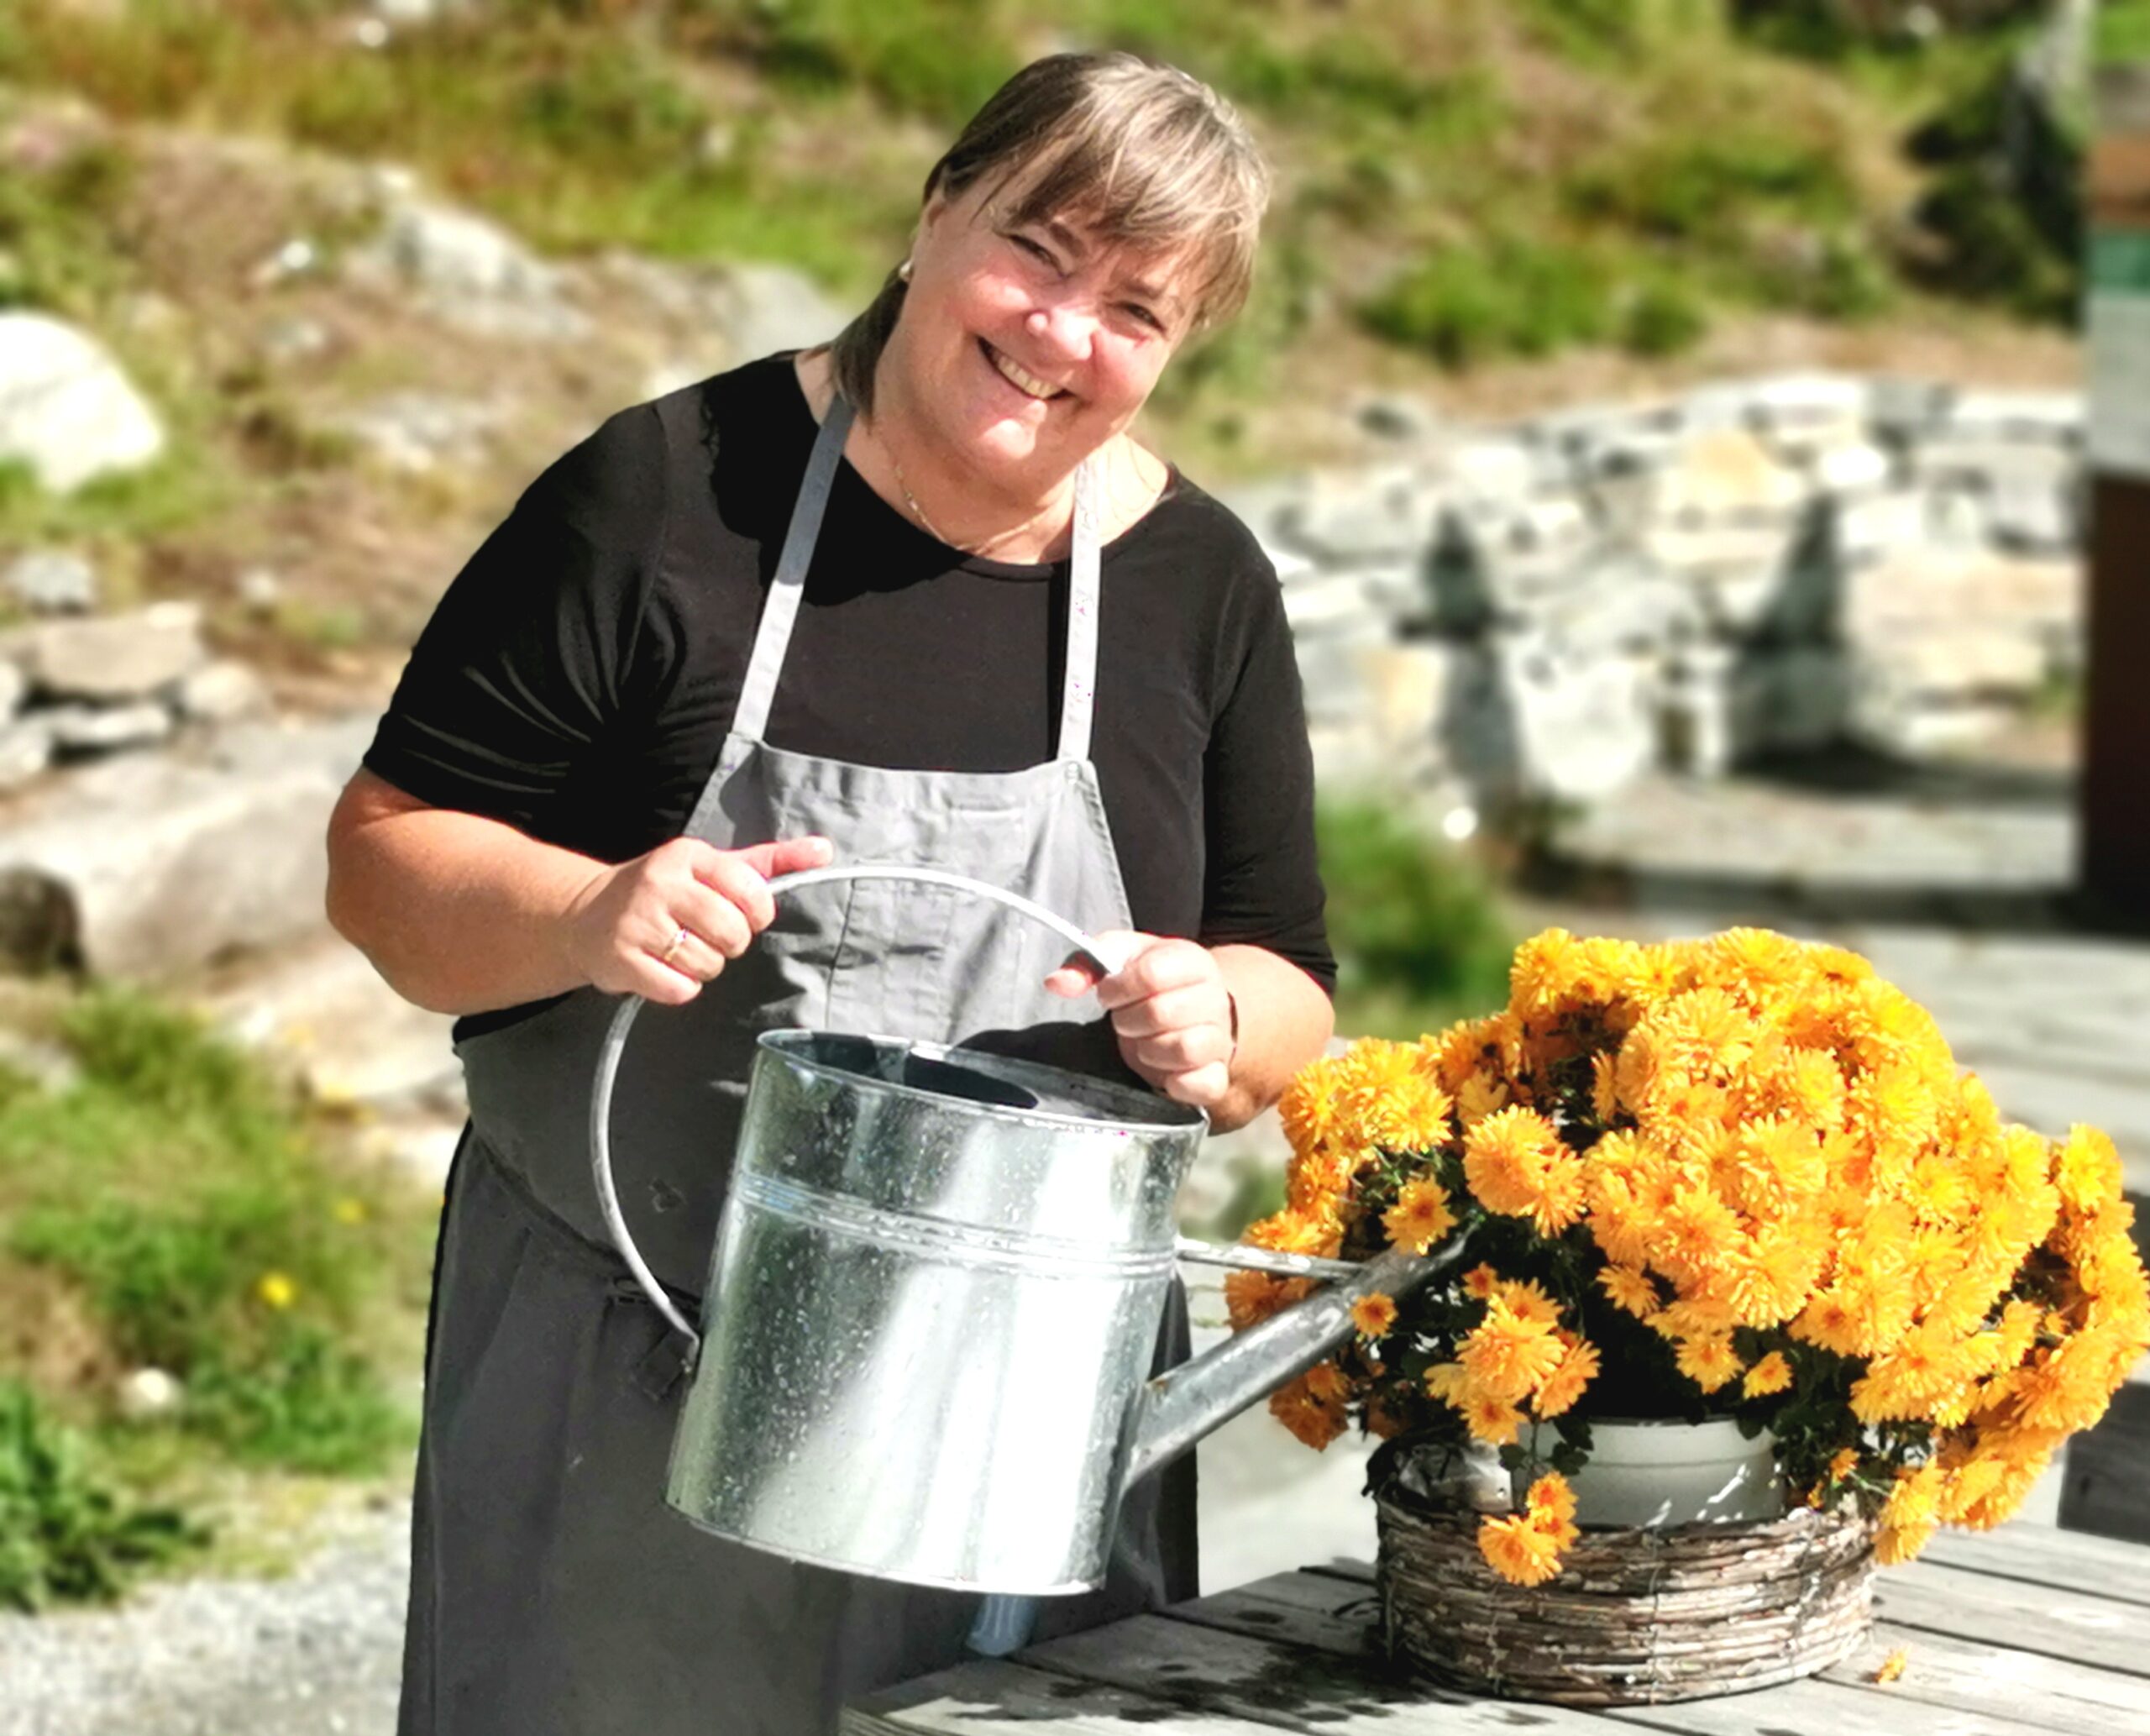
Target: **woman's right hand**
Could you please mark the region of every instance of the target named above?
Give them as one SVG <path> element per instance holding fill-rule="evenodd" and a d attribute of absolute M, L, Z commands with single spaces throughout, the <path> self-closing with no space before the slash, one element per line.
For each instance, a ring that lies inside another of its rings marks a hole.
<path fill-rule="evenodd" d="M 726 851 L 690 837 L 672 840 L 642 856 L 594 874 L 569 903 L 564 945 L 572 966 L 584 979 L 608 994 L 632 993 L 669 1006 L 690 1002 L 773 920 L 774 908 L 767 882 L 776 876 L 828 864 L 834 852 L 827 838 L 806 837 Z"/>

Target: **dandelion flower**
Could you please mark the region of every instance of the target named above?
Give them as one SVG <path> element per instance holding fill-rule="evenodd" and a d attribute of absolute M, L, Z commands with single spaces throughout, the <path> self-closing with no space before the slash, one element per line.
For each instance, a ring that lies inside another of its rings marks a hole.
<path fill-rule="evenodd" d="M 298 1292 L 295 1281 L 281 1271 L 270 1271 L 260 1277 L 254 1288 L 257 1298 L 267 1307 L 279 1311 L 287 1309 L 296 1302 Z"/>

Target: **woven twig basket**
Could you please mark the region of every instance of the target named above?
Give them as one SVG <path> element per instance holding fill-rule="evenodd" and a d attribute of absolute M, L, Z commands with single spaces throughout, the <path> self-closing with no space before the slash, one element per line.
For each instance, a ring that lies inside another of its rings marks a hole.
<path fill-rule="evenodd" d="M 1816 1673 L 1857 1650 L 1871 1626 L 1872 1525 L 1850 1514 L 1822 1514 L 1803 1508 L 1774 1520 L 1586 1532 L 1565 1555 L 1561 1574 L 1539 1587 L 1517 1587 L 1495 1575 L 1477 1549 L 1478 1514 L 1400 1503 L 1393 1495 L 1378 1500 L 1378 1583 L 1390 1655 L 1437 1681 L 1476 1693 L 1581 1707 L 1669 1702 L 1753 1689 Z"/>

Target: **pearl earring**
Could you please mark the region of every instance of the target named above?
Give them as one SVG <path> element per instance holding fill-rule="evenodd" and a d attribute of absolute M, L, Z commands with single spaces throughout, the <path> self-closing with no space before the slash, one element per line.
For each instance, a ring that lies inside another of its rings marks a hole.
<path fill-rule="evenodd" d="M 896 275 L 899 281 L 907 284 L 911 280 L 913 273 L 913 261 L 908 255 L 897 268 Z"/>

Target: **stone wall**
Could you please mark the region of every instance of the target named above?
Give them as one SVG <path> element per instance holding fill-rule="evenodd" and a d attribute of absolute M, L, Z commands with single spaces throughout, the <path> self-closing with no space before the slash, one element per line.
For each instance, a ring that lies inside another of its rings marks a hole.
<path fill-rule="evenodd" d="M 1396 416 L 1397 457 L 1378 468 L 1259 483 L 1227 496 L 1277 560 L 1298 648 L 1319 769 L 1324 781 L 1445 787 L 1479 803 L 1523 797 L 1598 799 L 1653 768 L 1712 776 L 1759 756 L 1854 744 L 1914 758 L 2003 732 L 2040 695 L 2077 678 L 2082 663 L 2083 408 L 2076 394 L 1980 391 L 1898 380 L 1802 375 L 1714 385 L 1670 401 L 1563 412 L 1504 427 L 1455 433 Z"/>

